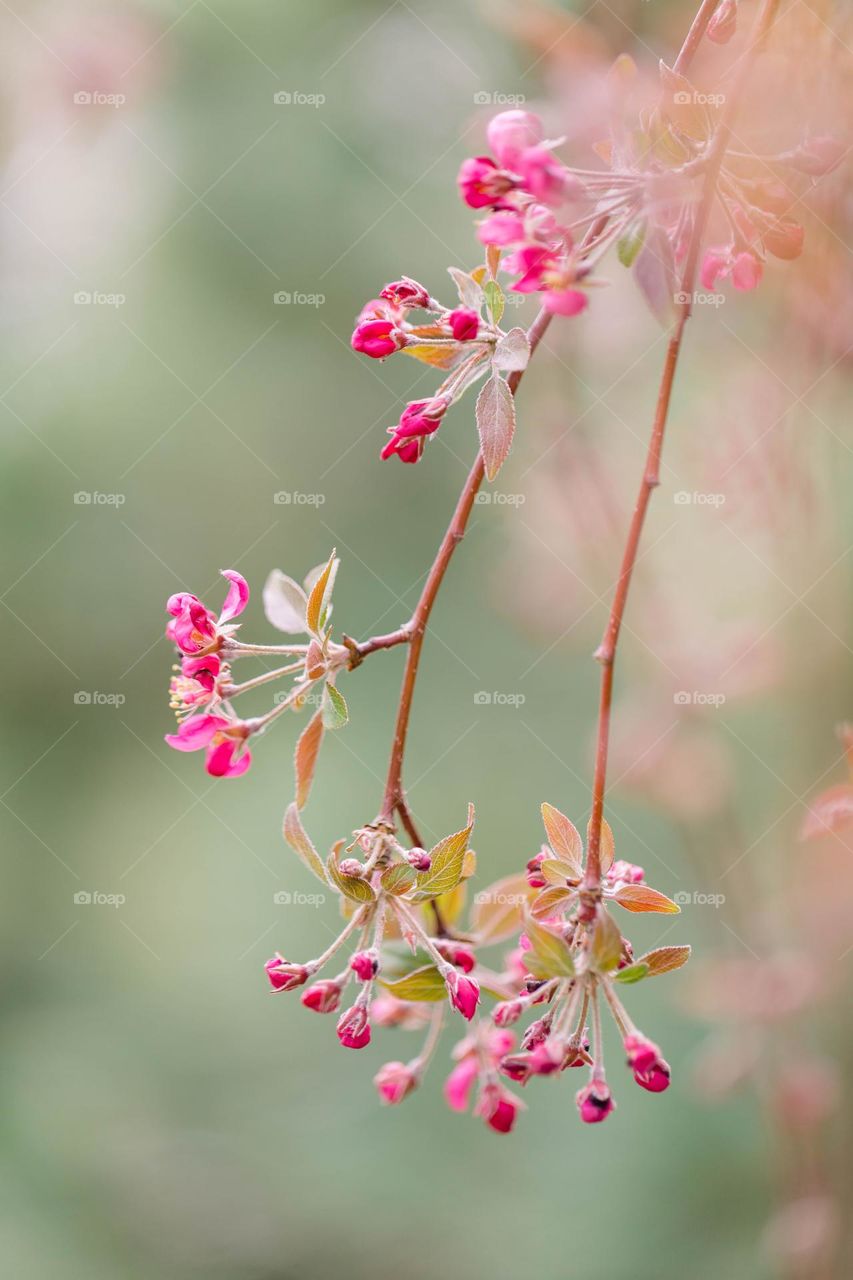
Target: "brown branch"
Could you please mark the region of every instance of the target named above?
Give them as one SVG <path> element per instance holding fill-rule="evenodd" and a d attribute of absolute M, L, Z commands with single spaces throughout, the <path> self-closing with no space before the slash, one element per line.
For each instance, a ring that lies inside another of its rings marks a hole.
<path fill-rule="evenodd" d="M 612 606 L 602 641 L 595 655 L 602 665 L 598 725 L 587 863 L 584 884 L 588 890 L 597 890 L 601 879 L 600 850 L 609 744 L 615 659 L 628 594 L 652 491 L 659 483 L 661 456 L 673 385 L 685 328 L 691 312 L 691 303 L 702 240 L 714 200 L 717 180 L 739 105 L 756 53 L 772 25 L 779 0 L 764 0 L 746 51 L 743 55 L 737 80 L 727 100 L 723 116 L 709 147 L 702 196 L 693 228 L 681 282 L 681 292 L 687 299 L 681 303 L 675 330 L 668 344 L 642 481 L 630 526 Z M 708 6 L 704 2 L 685 42 L 692 55 L 705 28 L 691 44 L 691 40 Z"/>

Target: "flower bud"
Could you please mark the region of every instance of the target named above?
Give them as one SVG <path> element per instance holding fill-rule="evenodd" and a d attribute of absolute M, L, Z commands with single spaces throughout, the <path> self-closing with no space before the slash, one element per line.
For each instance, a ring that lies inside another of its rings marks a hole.
<path fill-rule="evenodd" d="M 643 883 L 644 875 L 644 869 L 636 865 L 623 860 L 616 860 L 611 866 L 607 873 L 607 880 L 612 884 L 620 881 L 635 884 Z"/>
<path fill-rule="evenodd" d="M 535 114 L 522 110 L 510 110 L 499 113 L 491 120 L 487 128 L 487 137 L 489 145 L 501 166 L 510 169 L 514 168 L 519 155 L 525 150 L 541 142 L 543 133 L 542 122 Z"/>
<path fill-rule="evenodd" d="M 737 5 L 736 0 L 721 0 L 708 25 L 706 34 L 711 41 L 718 44 L 726 44 L 735 33 L 737 25 Z"/>
<path fill-rule="evenodd" d="M 478 313 L 474 309 L 458 308 L 451 312 L 447 318 L 454 338 L 458 342 L 469 341 L 476 339 L 479 329 L 480 319 Z"/>
<path fill-rule="evenodd" d="M 510 175 L 498 168 L 490 157 L 470 157 L 461 164 L 457 180 L 462 198 L 470 208 L 484 208 L 498 204 L 505 195 L 515 187 L 515 181 Z"/>
<path fill-rule="evenodd" d="M 475 1108 L 474 1114 L 484 1119 L 491 1129 L 499 1133 L 510 1133 L 521 1105 L 515 1097 L 496 1083 L 489 1083 L 484 1086 Z"/>
<path fill-rule="evenodd" d="M 278 954 L 266 961 L 264 966 L 272 989 L 276 992 L 290 991 L 297 988 L 305 983 L 310 975 L 308 968 L 304 965 L 292 964 L 284 960 L 285 959 Z"/>
<path fill-rule="evenodd" d="M 577 1092 L 576 1101 L 581 1120 L 587 1123 L 600 1123 L 616 1108 L 606 1081 L 594 1079 L 588 1085 Z"/>
<path fill-rule="evenodd" d="M 740 291 L 750 291 L 758 286 L 762 277 L 763 267 L 759 259 L 752 253 L 747 250 L 736 255 L 734 261 L 731 273 L 732 284 Z"/>
<path fill-rule="evenodd" d="M 338 1010 L 340 1002 L 341 988 L 336 982 L 331 980 L 320 980 L 304 990 L 301 1001 L 304 1007 L 319 1013 L 330 1013 Z"/>
<path fill-rule="evenodd" d="M 428 871 L 432 864 L 431 858 L 427 851 L 419 847 L 413 847 L 405 853 L 405 860 L 418 872 Z"/>
<path fill-rule="evenodd" d="M 476 958 L 472 951 L 455 943 L 441 942 L 436 945 L 441 955 L 445 957 L 455 967 L 460 968 L 466 973 L 470 973 L 476 965 Z"/>
<path fill-rule="evenodd" d="M 499 1027 L 505 1027 L 513 1024 L 521 1017 L 524 1007 L 522 1001 L 518 1000 L 500 1002 L 492 1010 L 492 1018 L 495 1025 Z"/>
<path fill-rule="evenodd" d="M 380 1099 L 385 1105 L 396 1105 L 400 1103 L 417 1087 L 418 1081 L 417 1075 L 409 1066 L 398 1061 L 392 1061 L 383 1065 L 376 1074 L 373 1081 L 379 1093 Z"/>
<path fill-rule="evenodd" d="M 407 308 L 430 309 L 431 298 L 426 288 L 413 279 L 404 276 L 399 280 L 388 284 L 380 291 L 380 298 L 387 300 L 400 307 Z"/>
<path fill-rule="evenodd" d="M 542 863 L 545 859 L 547 855 L 544 850 L 529 860 L 526 865 L 526 875 L 527 881 L 531 888 L 538 889 L 544 888 L 547 882 L 540 869 Z"/>
<path fill-rule="evenodd" d="M 634 1074 L 635 1081 L 650 1092 L 664 1092 L 670 1085 L 670 1067 L 663 1058 L 659 1047 L 642 1035 L 633 1034 L 626 1037 L 624 1041 L 628 1064 Z"/>
<path fill-rule="evenodd" d="M 359 322 L 352 335 L 351 344 L 353 350 L 375 359 L 383 359 L 405 346 L 405 336 L 392 319 L 374 319 Z"/>
<path fill-rule="evenodd" d="M 338 869 L 343 876 L 354 878 L 361 878 L 363 871 L 363 866 L 361 862 L 354 858 L 346 858 L 339 863 Z"/>
<path fill-rule="evenodd" d="M 474 1016 L 480 997 L 479 985 L 473 980 L 462 975 L 454 968 L 449 968 L 445 974 L 444 978 L 451 1004 L 469 1022 Z"/>
<path fill-rule="evenodd" d="M 802 252 L 804 239 L 804 228 L 796 222 L 779 220 L 769 231 L 764 233 L 763 240 L 765 246 L 775 257 L 785 260 L 792 260 L 798 258 Z"/>
<path fill-rule="evenodd" d="M 351 958 L 350 967 L 360 981 L 365 982 L 371 981 L 377 974 L 379 967 L 379 958 L 375 949 L 356 952 Z"/>
<path fill-rule="evenodd" d="M 726 248 L 712 247 L 707 250 L 703 258 L 700 274 L 701 283 L 704 289 L 713 291 L 719 277 L 727 271 L 730 261 L 730 254 Z"/>
<path fill-rule="evenodd" d="M 366 1008 L 363 1004 L 357 1003 L 344 1012 L 338 1022 L 336 1032 L 340 1043 L 345 1047 L 355 1049 L 361 1049 L 371 1042 L 371 1029 Z"/>

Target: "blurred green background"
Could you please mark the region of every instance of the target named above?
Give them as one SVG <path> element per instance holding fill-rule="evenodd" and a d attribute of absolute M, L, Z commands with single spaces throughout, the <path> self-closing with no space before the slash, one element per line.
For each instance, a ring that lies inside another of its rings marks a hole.
<path fill-rule="evenodd" d="M 173 1280 L 465 1275 L 707 1280 L 770 1274 L 758 1243 L 774 1187 L 759 1115 L 746 1097 L 711 1109 L 694 1096 L 687 1064 L 705 1029 L 676 1007 L 683 976 L 637 989 L 631 1006 L 675 1066 L 675 1086 L 663 1100 L 630 1088 L 614 1065 L 619 1115 L 599 1132 L 576 1123 L 573 1081 L 536 1085 L 513 1138 L 500 1141 L 477 1120 L 450 1115 L 441 1099 L 449 1036 L 423 1089 L 399 1110 L 378 1108 L 370 1080 L 380 1062 L 414 1053 L 386 1031 L 361 1055 L 338 1050 L 331 1023 L 268 995 L 261 964 L 276 949 L 304 959 L 331 937 L 336 909 L 275 905 L 274 892 L 314 889 L 279 837 L 298 722 L 278 723 L 240 783 L 217 783 L 165 746 L 170 649 L 162 637 L 165 596 L 185 588 L 218 605 L 220 567 L 238 567 L 254 588 L 242 634 L 254 642 L 275 638 L 259 606 L 262 581 L 274 565 L 300 578 L 335 546 L 342 558 L 335 605 L 337 628 L 362 638 L 406 619 L 475 449 L 470 403 L 456 409 L 417 469 L 377 460 L 401 401 L 429 390 L 432 374 L 411 362 L 368 363 L 347 349 L 353 315 L 387 280 L 408 272 L 449 300 L 445 268 L 477 261 L 470 219 L 453 186 L 460 158 L 482 148 L 487 110 L 474 95 L 545 94 L 548 58 L 512 33 L 560 7 L 245 0 L 79 5 L 4 5 L 2 275 L 4 715 L 2 825 L 5 847 L 0 1252 L 20 1280 Z M 499 486 L 526 503 L 480 506 L 436 608 L 416 699 L 407 774 L 411 803 L 430 836 L 457 829 L 469 799 L 478 805 L 479 884 L 511 872 L 537 850 L 543 797 L 585 822 L 597 688 L 590 655 L 606 613 L 594 598 L 579 630 L 564 638 L 574 550 L 561 542 L 542 548 L 537 606 L 524 599 L 529 573 L 515 546 L 519 518 L 536 528 L 538 455 L 585 411 L 584 433 L 605 432 L 626 472 L 613 488 L 618 522 L 627 519 L 663 350 L 654 323 L 620 281 L 585 337 L 565 322 L 520 394 L 520 441 Z M 837 761 L 831 726 L 850 704 L 849 650 L 841 638 L 772 698 L 731 715 L 739 793 L 760 832 Z M 326 745 L 305 822 L 322 847 L 376 814 L 403 655 L 379 654 L 343 682 L 352 722 Z M 694 435 L 678 478 L 700 488 L 696 432 L 709 425 L 722 374 L 752 363 L 745 346 L 699 315 L 676 400 L 672 432 Z M 678 825 L 616 788 L 612 815 L 622 855 L 643 862 L 661 890 L 694 889 Z M 602 49 L 669 52 L 690 19 L 687 7 L 639 5 L 589 13 L 583 26 Z M 819 388 L 822 430 L 801 407 L 820 494 L 830 503 L 851 490 L 839 368 Z M 773 310 L 787 284 L 773 284 L 725 320 L 774 362 Z M 730 942 L 719 912 L 687 909 L 668 937 L 706 951 Z M 797 825 L 794 811 L 773 831 L 758 877 L 770 878 Z M 849 626 L 849 564 L 842 560 L 822 585 Z M 794 649 L 828 639 L 803 608 L 791 618 Z M 475 704 L 478 690 L 524 693 L 524 706 Z M 644 950 L 669 927 L 651 919 L 632 930 Z M 120 907 L 74 903 L 78 892 L 125 895 Z M 653 516 L 650 543 L 673 517 L 669 496 Z M 705 582 L 700 526 L 692 572 Z M 849 1052 L 849 1033 L 835 1027 L 834 1048 Z M 322 499 L 276 504 L 280 491 Z"/>

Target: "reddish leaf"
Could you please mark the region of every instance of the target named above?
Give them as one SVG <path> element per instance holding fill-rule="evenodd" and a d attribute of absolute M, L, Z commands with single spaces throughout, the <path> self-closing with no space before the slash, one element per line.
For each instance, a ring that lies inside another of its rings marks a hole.
<path fill-rule="evenodd" d="M 578 879 L 582 876 L 583 843 L 580 834 L 570 820 L 552 805 L 543 802 L 541 809 L 544 824 L 549 843 L 557 858 L 570 864 L 572 877 Z"/>
<path fill-rule="evenodd" d="M 657 976 L 664 973 L 676 970 L 686 964 L 690 957 L 691 949 L 690 945 L 680 945 L 657 948 L 639 958 L 636 963 L 647 965 L 649 976 Z"/>
<path fill-rule="evenodd" d="M 304 807 L 308 798 L 324 733 L 324 728 L 321 710 L 316 712 L 303 731 L 297 743 L 294 756 L 296 787 L 296 804 L 299 809 Z"/>
<path fill-rule="evenodd" d="M 481 448 L 487 477 L 491 482 L 495 479 L 510 450 L 515 428 L 515 412 L 514 399 L 505 380 L 494 373 L 482 388 L 476 403 L 476 416 Z"/>
<path fill-rule="evenodd" d="M 637 913 L 657 913 L 674 914 L 680 912 L 680 907 L 664 894 L 646 885 L 640 884 L 628 884 L 620 888 L 614 896 L 614 900 L 627 910 Z"/>

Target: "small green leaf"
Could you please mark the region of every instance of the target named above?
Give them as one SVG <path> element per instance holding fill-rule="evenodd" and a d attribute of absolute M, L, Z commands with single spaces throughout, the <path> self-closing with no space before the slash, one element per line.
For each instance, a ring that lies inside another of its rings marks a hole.
<path fill-rule="evenodd" d="M 468 841 L 473 825 L 473 820 L 466 828 L 439 841 L 430 852 L 431 865 L 429 870 L 417 874 L 416 890 L 412 899 L 419 902 L 434 898 L 455 888 L 462 878 Z"/>
<path fill-rule="evenodd" d="M 621 957 L 622 943 L 620 930 L 613 919 L 602 906 L 599 910 L 590 955 L 590 963 L 597 972 L 609 974 L 617 968 Z"/>
<path fill-rule="evenodd" d="M 371 886 L 366 879 L 342 875 L 338 866 L 336 852 L 332 851 L 327 862 L 327 869 L 329 877 L 332 882 L 344 896 L 356 902 L 363 903 L 372 903 L 375 899 L 375 895 Z"/>
<path fill-rule="evenodd" d="M 646 226 L 644 220 L 634 224 L 618 242 L 617 249 L 617 256 L 621 264 L 627 268 L 632 266 L 640 251 L 644 242 Z"/>
<path fill-rule="evenodd" d="M 574 977 L 575 969 L 570 949 L 565 941 L 548 928 L 538 923 L 531 917 L 526 917 L 524 930 L 531 944 L 531 950 L 525 954 L 525 962 L 529 971 L 539 978 L 562 977 Z"/>
<path fill-rule="evenodd" d="M 288 807 L 284 816 L 283 833 L 287 842 L 294 850 L 303 862 L 324 884 L 328 882 L 321 858 L 314 847 L 302 824 L 296 803 L 292 802 Z"/>
<path fill-rule="evenodd" d="M 397 998 L 403 1000 L 423 1002 L 433 1002 L 445 999 L 447 992 L 444 981 L 436 965 L 427 965 L 413 971 L 399 979 L 390 981 L 379 980 L 382 986 Z"/>
<path fill-rule="evenodd" d="M 413 868 L 406 862 L 400 861 L 393 863 L 384 869 L 380 877 L 382 888 L 388 893 L 395 895 L 401 895 L 406 893 L 414 886 L 416 879 L 416 874 Z"/>
<path fill-rule="evenodd" d="M 619 970 L 612 974 L 613 980 L 625 984 L 633 984 L 648 976 L 649 972 L 649 968 L 647 964 L 641 962 L 637 962 Z"/>
<path fill-rule="evenodd" d="M 489 279 L 483 287 L 487 309 L 494 324 L 499 324 L 505 309 L 505 296 L 499 283 L 493 279 Z"/>
<path fill-rule="evenodd" d="M 339 729 L 347 724 L 349 718 L 347 704 L 342 694 L 334 685 L 327 683 L 324 690 L 322 706 L 322 718 L 324 726 L 331 730 Z"/>

